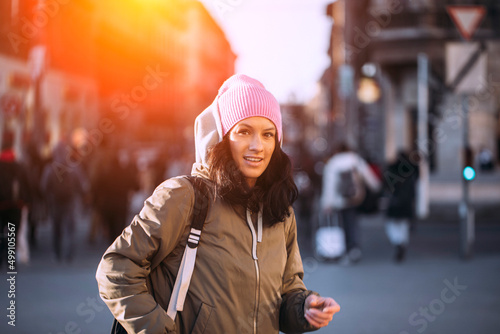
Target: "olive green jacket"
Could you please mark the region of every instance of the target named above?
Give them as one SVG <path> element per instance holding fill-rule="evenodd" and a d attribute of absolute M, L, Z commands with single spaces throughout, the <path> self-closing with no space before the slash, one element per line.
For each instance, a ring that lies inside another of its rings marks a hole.
<path fill-rule="evenodd" d="M 163 182 L 146 201 L 141 212 L 106 251 L 98 267 L 96 276 L 101 297 L 114 315 L 129 333 L 205 333 L 210 334 L 233 333 L 258 333 L 299 332 L 315 330 L 304 318 L 304 300 L 312 292 L 306 290 L 302 280 L 303 268 L 297 243 L 296 224 L 293 212 L 287 220 L 272 227 L 263 227 L 261 232 L 255 222 L 250 226 L 244 208 L 234 207 L 220 199 L 211 202 L 198 250 L 195 267 L 183 310 L 178 312 L 175 322 L 167 316 L 166 311 L 189 232 L 194 202 L 194 190 L 187 178 L 177 177 Z"/>

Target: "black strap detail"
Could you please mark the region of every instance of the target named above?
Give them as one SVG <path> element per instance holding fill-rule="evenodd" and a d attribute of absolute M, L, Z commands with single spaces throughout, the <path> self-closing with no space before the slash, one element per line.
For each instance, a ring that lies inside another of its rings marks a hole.
<path fill-rule="evenodd" d="M 206 183 L 199 177 L 188 176 L 187 178 L 192 184 L 194 189 L 195 199 L 193 208 L 193 212 L 191 225 L 191 229 L 199 230 L 199 233 L 194 233 L 190 231 L 187 244 L 190 248 L 196 248 L 205 222 L 208 210 L 209 204 L 209 189 Z"/>
<path fill-rule="evenodd" d="M 111 334 L 128 334 L 121 324 L 115 319 L 114 320 L 111 332 Z"/>

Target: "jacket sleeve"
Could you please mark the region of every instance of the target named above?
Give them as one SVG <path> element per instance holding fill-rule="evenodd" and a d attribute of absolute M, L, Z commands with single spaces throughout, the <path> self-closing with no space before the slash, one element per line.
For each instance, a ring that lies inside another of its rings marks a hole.
<path fill-rule="evenodd" d="M 193 205 L 194 197 L 193 189 L 188 180 L 181 178 L 175 178 L 166 181 L 157 188 L 151 197 L 146 200 L 143 208 L 130 224 L 105 252 L 98 267 L 96 275 L 100 295 L 114 316 L 129 333 L 168 333 L 175 330 L 174 322 L 167 316 L 166 312 L 155 300 L 148 290 L 146 281 L 151 269 L 158 265 L 174 248 L 179 241 L 189 221 Z"/>
<path fill-rule="evenodd" d="M 296 220 L 292 209 L 290 223 L 285 228 L 286 244 L 288 257 L 283 278 L 282 297 L 279 320 L 280 324 L 280 331 L 287 333 L 299 333 L 317 330 L 317 328 L 310 325 L 304 316 L 304 304 L 307 297 L 311 294 L 318 294 L 312 291 L 307 290 L 303 282 L 303 275 L 304 275 L 302 263 L 297 241 Z"/>

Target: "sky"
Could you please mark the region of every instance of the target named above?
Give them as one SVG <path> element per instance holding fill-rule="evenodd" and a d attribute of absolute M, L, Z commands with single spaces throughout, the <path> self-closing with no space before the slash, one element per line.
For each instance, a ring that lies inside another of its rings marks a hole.
<path fill-rule="evenodd" d="M 329 64 L 329 59 L 327 54 L 332 22 L 331 18 L 326 15 L 326 6 L 335 0 L 200 0 L 205 6 L 224 31 L 237 57 L 235 73 L 244 73 L 259 80 L 273 93 L 280 103 L 291 102 L 308 102 L 315 94 L 317 87 L 317 82 Z"/>

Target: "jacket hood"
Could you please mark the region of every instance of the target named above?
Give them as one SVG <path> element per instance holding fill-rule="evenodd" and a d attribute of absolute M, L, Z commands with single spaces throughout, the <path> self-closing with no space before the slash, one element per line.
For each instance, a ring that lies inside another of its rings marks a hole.
<path fill-rule="evenodd" d="M 219 112 L 217 106 L 217 97 L 209 107 L 208 107 L 196 118 L 194 131 L 195 137 L 195 152 L 196 160 L 192 168 L 191 174 L 194 176 L 198 176 L 207 178 L 209 170 L 207 158 L 209 149 L 219 143 L 223 138 L 223 132 Z"/>
<path fill-rule="evenodd" d="M 209 178 L 208 153 L 209 149 L 223 140 L 223 133 L 221 121 L 217 105 L 218 97 L 216 98 L 209 107 L 208 107 L 199 115 L 197 117 L 195 121 L 194 133 L 195 143 L 195 162 L 192 167 L 191 175 Z M 283 143 L 283 139 L 281 136 L 280 147 Z"/>

